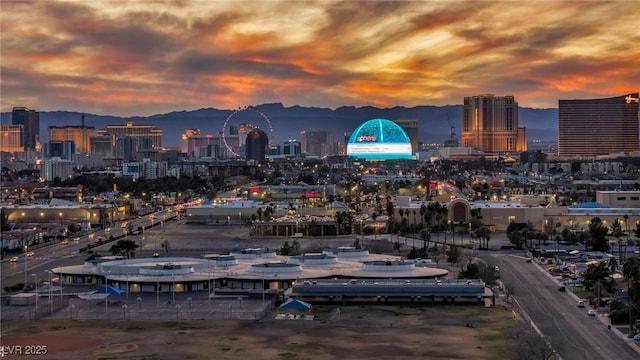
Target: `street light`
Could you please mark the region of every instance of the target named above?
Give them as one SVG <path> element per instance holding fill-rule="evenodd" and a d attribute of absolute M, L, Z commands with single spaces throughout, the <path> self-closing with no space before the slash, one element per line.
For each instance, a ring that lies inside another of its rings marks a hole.
<path fill-rule="evenodd" d="M 109 297 L 108 288 L 108 282 L 107 275 L 110 274 L 110 271 L 107 271 L 104 278 L 105 280 L 105 298 L 104 296 L 105 304 L 105 313 L 108 313 L 108 295 Z"/>
<path fill-rule="evenodd" d="M 24 278 L 25 288 L 27 285 L 28 280 L 27 275 L 27 255 L 28 245 L 24 245 Z"/>
<path fill-rule="evenodd" d="M 176 274 L 172 273 L 172 283 L 173 297 L 173 301 L 175 304 L 175 275 Z"/>
<path fill-rule="evenodd" d="M 156 271 L 156 282 L 157 282 L 156 286 L 157 300 L 157 305 L 159 308 L 159 295 L 160 291 L 159 282 L 159 271 Z"/>
<path fill-rule="evenodd" d="M 261 271 L 262 279 L 262 308 L 264 312 L 265 294 L 265 284 L 264 271 L 265 270 Z"/>
<path fill-rule="evenodd" d="M 50 312 L 52 315 L 53 311 L 52 294 L 52 280 L 51 275 L 52 277 L 52 273 L 50 270 L 46 270 L 49 275 L 49 283 L 48 287 L 49 296 Z"/>
<path fill-rule="evenodd" d="M 38 285 L 37 276 L 36 274 L 32 274 L 32 275 L 35 279 L 35 286 L 34 286 L 36 293 L 36 301 L 35 308 L 36 310 L 35 319 L 37 319 L 38 309 L 38 296 L 39 298 L 38 291 Z"/>

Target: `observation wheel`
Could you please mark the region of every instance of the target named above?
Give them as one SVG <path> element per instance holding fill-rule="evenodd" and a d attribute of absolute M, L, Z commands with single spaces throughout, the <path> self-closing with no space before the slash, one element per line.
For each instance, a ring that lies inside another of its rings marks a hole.
<path fill-rule="evenodd" d="M 236 157 L 241 157 L 228 143 L 226 134 L 229 129 L 230 123 L 234 118 L 238 114 L 246 112 L 252 112 L 259 115 L 262 120 L 267 124 L 268 128 L 268 133 L 271 138 L 273 133 L 273 129 L 272 124 L 270 120 L 266 114 L 256 107 L 252 106 L 246 106 L 236 110 L 232 110 L 225 120 L 221 129 L 220 133 L 223 143 L 225 147 L 229 153 Z"/>

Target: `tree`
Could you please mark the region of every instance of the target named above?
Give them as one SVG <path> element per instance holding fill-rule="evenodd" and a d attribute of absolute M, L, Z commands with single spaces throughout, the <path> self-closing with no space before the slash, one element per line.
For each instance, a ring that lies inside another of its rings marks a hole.
<path fill-rule="evenodd" d="M 616 239 L 618 247 L 618 258 L 622 261 L 623 257 L 622 256 L 622 238 L 624 234 L 620 221 L 616 218 L 611 227 L 609 230 L 609 235 L 614 237 Z"/>
<path fill-rule="evenodd" d="M 482 226 L 475 231 L 476 236 L 480 241 L 479 249 L 483 250 L 481 249 L 487 250 L 491 235 L 491 231 L 485 226 Z"/>
<path fill-rule="evenodd" d="M 393 243 L 393 247 L 398 253 L 399 254 L 400 254 L 401 246 L 401 245 L 399 241 L 397 241 Z"/>
<path fill-rule="evenodd" d="M 9 231 L 11 228 L 8 221 L 8 217 L 4 210 L 5 209 L 0 209 L 0 230 L 4 232 L 5 231 Z"/>
<path fill-rule="evenodd" d="M 168 240 L 165 240 L 161 242 L 161 247 L 165 249 L 165 252 L 168 252 L 170 248 L 170 245 Z"/>
<path fill-rule="evenodd" d="M 596 295 L 598 300 L 596 306 L 601 306 L 600 301 L 603 285 L 609 293 L 612 289 L 613 282 L 610 277 L 611 273 L 608 262 L 601 262 L 598 264 L 589 265 L 586 270 L 582 272 L 582 282 L 587 290 L 594 292 L 597 291 Z"/>
<path fill-rule="evenodd" d="M 629 337 L 632 337 L 636 332 L 633 328 L 634 325 L 638 316 L 638 309 L 640 309 L 640 259 L 628 257 L 623 265 L 623 275 L 627 281 L 629 300 Z"/>
<path fill-rule="evenodd" d="M 292 248 L 288 241 L 285 241 L 282 246 L 280 250 L 280 254 L 286 256 L 290 255 Z"/>
<path fill-rule="evenodd" d="M 420 233 L 420 237 L 423 242 L 423 249 L 425 252 L 428 247 L 428 244 L 431 238 L 431 234 L 429 230 L 423 229 Z"/>
<path fill-rule="evenodd" d="M 116 244 L 121 250 L 126 257 L 129 258 L 135 257 L 135 252 L 136 250 L 139 246 L 135 241 L 126 239 L 122 239 L 124 240 L 119 240 Z"/>
<path fill-rule="evenodd" d="M 109 252 L 114 256 L 121 256 L 123 253 L 123 251 L 118 244 L 115 244 L 110 247 Z"/>
<path fill-rule="evenodd" d="M 589 226 L 589 232 L 591 236 L 591 240 L 592 245 L 591 250 L 593 251 L 608 252 L 610 247 L 606 237 L 608 233 L 608 229 L 603 223 L 601 219 L 596 217 L 590 221 Z"/>

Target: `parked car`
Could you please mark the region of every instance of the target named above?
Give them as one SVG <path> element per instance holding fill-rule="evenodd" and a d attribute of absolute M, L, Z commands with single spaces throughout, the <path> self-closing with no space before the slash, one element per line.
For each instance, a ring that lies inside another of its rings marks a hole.
<path fill-rule="evenodd" d="M 10 260 L 10 262 L 16 262 L 18 261 L 18 257 L 11 257 Z"/>
<path fill-rule="evenodd" d="M 635 335 L 634 335 L 633 339 L 637 341 L 640 341 L 640 333 L 639 333 Z"/>
<path fill-rule="evenodd" d="M 594 310 L 590 310 L 586 313 L 590 316 L 596 316 L 597 314 L 598 313 Z"/>
<path fill-rule="evenodd" d="M 155 252 L 157 253 L 155 253 L 151 256 L 154 258 L 158 258 L 159 257 L 159 253 Z"/>

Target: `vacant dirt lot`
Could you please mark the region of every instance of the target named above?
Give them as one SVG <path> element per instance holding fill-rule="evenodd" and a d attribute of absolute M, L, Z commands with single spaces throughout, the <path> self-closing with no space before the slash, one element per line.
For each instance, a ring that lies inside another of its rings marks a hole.
<path fill-rule="evenodd" d="M 522 323 L 508 308 L 489 309 L 473 307 L 354 307 L 342 307 L 337 315 L 335 307 L 313 307 L 312 314 L 316 316 L 314 321 L 294 320 L 274 320 L 275 313 L 263 321 L 165 322 L 140 321 L 114 322 L 84 321 L 42 321 L 18 324 L 3 323 L 2 345 L 47 345 L 47 356 L 11 356 L 12 359 L 226 359 L 250 358 L 265 359 L 371 359 L 512 359 L 517 357 L 510 337 Z"/>

